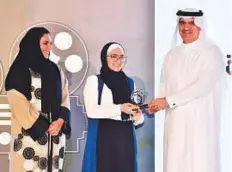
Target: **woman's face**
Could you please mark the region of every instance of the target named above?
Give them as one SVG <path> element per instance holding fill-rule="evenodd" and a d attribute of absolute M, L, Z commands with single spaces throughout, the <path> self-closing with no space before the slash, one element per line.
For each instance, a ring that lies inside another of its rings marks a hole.
<path fill-rule="evenodd" d="M 47 59 L 49 58 L 49 53 L 52 47 L 52 39 L 50 34 L 45 34 L 41 37 L 40 42 L 40 48 L 44 57 Z"/>
<path fill-rule="evenodd" d="M 113 50 L 108 54 L 106 60 L 107 58 L 107 64 L 110 69 L 117 72 L 121 70 L 124 66 L 126 59 L 123 53 L 120 48 L 117 48 Z"/>

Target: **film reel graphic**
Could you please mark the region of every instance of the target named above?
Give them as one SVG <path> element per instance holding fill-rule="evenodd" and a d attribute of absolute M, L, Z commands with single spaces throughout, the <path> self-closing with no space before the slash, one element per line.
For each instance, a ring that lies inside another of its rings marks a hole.
<path fill-rule="evenodd" d="M 87 48 L 85 43 L 82 38 L 75 30 L 68 26 L 61 23 L 55 22 L 42 22 L 31 26 L 23 30 L 15 40 L 11 48 L 10 53 L 8 64 L 10 66 L 13 62 L 19 50 L 19 44 L 21 40 L 25 34 L 30 28 L 35 27 L 44 27 L 50 31 L 53 40 L 53 44 L 52 49 L 50 53 L 50 60 L 59 65 L 65 74 L 68 80 L 69 84 L 69 91 L 70 95 L 76 92 L 83 82 L 86 76 L 88 69 L 88 64 L 89 58 Z"/>

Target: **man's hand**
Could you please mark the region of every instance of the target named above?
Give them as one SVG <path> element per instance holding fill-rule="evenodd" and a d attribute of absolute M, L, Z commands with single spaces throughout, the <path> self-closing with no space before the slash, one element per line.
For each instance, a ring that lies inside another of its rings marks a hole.
<path fill-rule="evenodd" d="M 158 98 L 153 100 L 148 103 L 148 107 L 147 112 L 150 114 L 157 112 L 161 110 L 163 110 L 167 108 L 168 108 L 168 104 L 165 97 L 161 98 Z"/>

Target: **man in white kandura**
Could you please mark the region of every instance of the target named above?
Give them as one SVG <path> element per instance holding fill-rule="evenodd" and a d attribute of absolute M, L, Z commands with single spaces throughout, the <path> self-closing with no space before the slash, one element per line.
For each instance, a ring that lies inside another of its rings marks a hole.
<path fill-rule="evenodd" d="M 223 68 L 223 56 L 219 48 L 206 38 L 203 25 L 204 23 L 202 10 L 185 9 L 177 11 L 178 21 L 177 31 L 179 29 L 179 34 L 182 39 L 182 43 L 172 48 L 167 54 L 164 61 L 160 89 L 160 94 L 159 98 L 152 100 L 149 104 L 149 112 L 155 112 L 166 109 L 164 136 L 164 172 L 220 172 L 220 118 L 221 88 Z"/>

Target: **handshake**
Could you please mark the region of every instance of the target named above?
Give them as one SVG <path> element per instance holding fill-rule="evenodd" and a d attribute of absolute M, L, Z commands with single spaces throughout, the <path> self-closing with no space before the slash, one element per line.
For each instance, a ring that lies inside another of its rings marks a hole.
<path fill-rule="evenodd" d="M 148 102 L 148 104 L 140 106 L 134 104 L 128 103 L 121 104 L 121 111 L 125 113 L 130 114 L 135 118 L 137 118 L 134 120 L 138 120 L 140 117 L 142 113 L 141 109 L 144 109 L 148 112 L 146 113 L 152 114 L 157 112 L 161 110 L 163 110 L 169 107 L 168 102 L 167 102 L 165 97 L 161 98 L 157 98 Z M 144 108 L 145 106 L 147 108 Z M 141 108 L 142 106 L 143 108 Z"/>
<path fill-rule="evenodd" d="M 163 110 L 169 107 L 168 102 L 167 102 L 165 97 L 161 98 L 157 98 L 153 100 L 151 100 L 148 104 L 148 108 L 145 110 L 150 114 L 155 113 L 161 110 Z"/>

